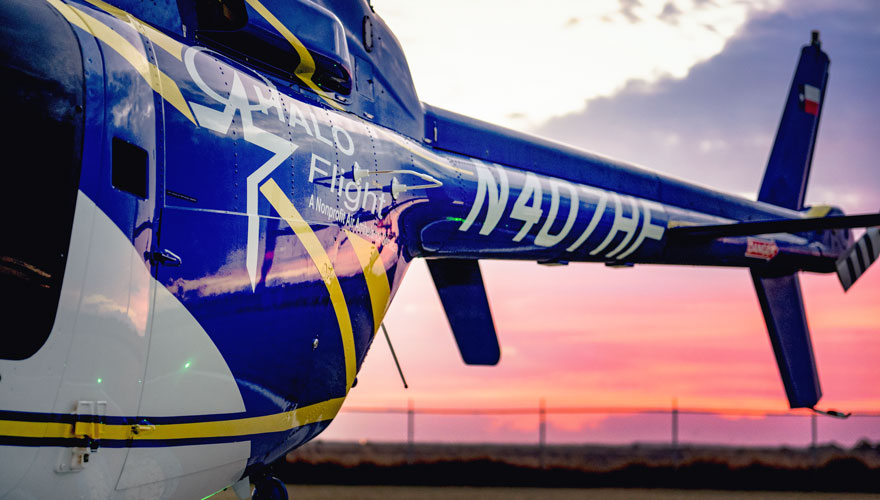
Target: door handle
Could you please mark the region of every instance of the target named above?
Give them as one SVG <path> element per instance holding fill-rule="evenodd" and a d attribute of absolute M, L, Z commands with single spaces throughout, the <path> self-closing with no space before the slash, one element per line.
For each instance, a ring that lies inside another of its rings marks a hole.
<path fill-rule="evenodd" d="M 157 252 L 153 252 L 149 253 L 149 259 L 156 264 L 160 264 L 172 267 L 179 267 L 182 263 L 182 259 L 177 255 L 171 251 L 166 249 L 163 249 Z"/>

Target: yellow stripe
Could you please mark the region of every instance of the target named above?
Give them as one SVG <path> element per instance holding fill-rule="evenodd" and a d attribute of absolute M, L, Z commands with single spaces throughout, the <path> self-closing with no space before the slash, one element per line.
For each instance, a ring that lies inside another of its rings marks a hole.
<path fill-rule="evenodd" d="M 5 420 L 0 420 L 0 435 L 22 437 L 36 438 L 51 437 L 73 437 L 72 432 L 72 425 L 68 424 L 41 422 L 28 422 Z"/>
<path fill-rule="evenodd" d="M 300 61 L 293 73 L 310 88 L 329 104 L 337 110 L 344 110 L 339 105 L 325 95 L 324 91 L 313 82 L 312 78 L 316 69 L 314 61 L 309 51 L 301 41 L 278 19 L 258 0 L 246 0 L 246 2 L 274 27 L 291 45 L 298 54 Z"/>
<path fill-rule="evenodd" d="M 195 120 L 175 81 L 149 62 L 144 54 L 123 37 L 101 22 L 82 11 L 63 4 L 60 0 L 46 0 L 72 24 L 90 33 L 111 47 L 123 57 L 144 79 L 154 91 L 158 93 L 192 122 L 196 124 Z"/>
<path fill-rule="evenodd" d="M 126 12 L 101 0 L 87 0 L 88 2 L 105 11 L 111 14 L 115 17 L 132 25 L 137 28 L 140 32 L 154 43 L 162 48 L 177 59 L 182 61 L 183 45 L 172 38 L 157 30 L 148 24 Z"/>
<path fill-rule="evenodd" d="M 672 229 L 670 228 L 685 227 L 690 227 L 700 225 L 700 223 L 689 221 L 669 220 L 667 224 L 667 228 Z"/>
<path fill-rule="evenodd" d="M 138 434 L 134 434 L 131 425 L 88 424 L 97 429 L 98 436 L 88 437 L 112 440 L 165 440 L 191 438 L 209 438 L 230 437 L 286 431 L 309 424 L 330 420 L 338 414 L 345 398 L 337 398 L 287 412 L 257 417 L 219 421 L 158 425 L 143 427 Z M 0 435 L 31 438 L 75 438 L 72 424 L 0 420 Z"/>
<path fill-rule="evenodd" d="M 285 431 L 313 423 L 329 420 L 336 416 L 345 398 L 336 398 L 327 401 L 288 412 L 264 416 L 224 421 L 157 425 L 154 430 L 140 433 L 132 438 L 138 440 L 196 438 L 206 438 L 229 437 Z"/>
<path fill-rule="evenodd" d="M 363 271 L 371 301 L 374 323 L 374 334 L 378 331 L 387 308 L 390 295 L 390 287 L 385 268 L 377 248 L 370 242 L 347 230 L 346 231 Z"/>
<path fill-rule="evenodd" d="M 346 374 L 346 395 L 351 388 L 355 375 L 356 365 L 353 334 L 350 316 L 341 287 L 330 260 L 317 237 L 312 230 L 274 180 L 270 179 L 261 186 L 260 190 L 280 216 L 289 224 L 306 249 L 322 277 L 330 295 L 331 302 L 336 315 L 342 337 Z"/>
<path fill-rule="evenodd" d="M 814 206 L 809 209 L 806 215 L 809 218 L 820 218 L 824 217 L 831 211 L 832 207 L 827 205 L 817 205 L 819 206 Z"/>

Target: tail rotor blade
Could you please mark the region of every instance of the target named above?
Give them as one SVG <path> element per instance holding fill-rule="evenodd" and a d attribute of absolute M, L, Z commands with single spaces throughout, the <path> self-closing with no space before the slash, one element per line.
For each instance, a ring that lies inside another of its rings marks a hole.
<path fill-rule="evenodd" d="M 848 291 L 857 280 L 867 269 L 872 264 L 880 257 L 880 227 L 873 227 L 867 229 L 865 234 L 845 252 L 841 255 L 836 264 L 838 277 L 845 291 Z"/>

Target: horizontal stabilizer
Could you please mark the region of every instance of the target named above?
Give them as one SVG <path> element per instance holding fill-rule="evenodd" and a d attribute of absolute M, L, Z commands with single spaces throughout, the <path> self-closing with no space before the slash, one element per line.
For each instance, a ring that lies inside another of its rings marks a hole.
<path fill-rule="evenodd" d="M 766 277 L 753 270 L 751 272 L 785 389 L 791 408 L 813 407 L 821 397 L 821 391 L 797 273 L 778 277 Z"/>
<path fill-rule="evenodd" d="M 861 214 L 863 215 L 831 216 L 816 218 L 794 219 L 783 219 L 714 225 L 669 227 L 668 234 L 670 238 L 713 239 L 724 237 L 749 236 L 762 234 L 785 233 L 793 233 L 834 229 L 845 229 L 880 226 L 880 214 Z"/>
<path fill-rule="evenodd" d="M 427 260 L 430 272 L 438 292 L 463 360 L 467 365 L 496 365 L 500 358 L 500 350 L 490 309 L 478 262 L 477 260 L 452 259 Z"/>
<path fill-rule="evenodd" d="M 865 271 L 873 263 L 877 260 L 880 255 L 880 227 L 873 227 L 867 229 L 866 233 L 852 247 L 842 254 L 836 263 L 837 273 L 844 290 L 848 290 Z"/>

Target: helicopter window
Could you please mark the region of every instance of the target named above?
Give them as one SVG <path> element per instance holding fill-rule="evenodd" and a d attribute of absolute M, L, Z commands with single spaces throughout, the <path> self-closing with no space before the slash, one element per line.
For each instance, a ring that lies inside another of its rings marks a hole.
<path fill-rule="evenodd" d="M 301 53 L 278 29 L 276 25 L 258 13 L 246 7 L 244 0 L 199 0 L 196 4 L 196 14 L 198 18 L 196 37 L 200 42 L 260 70 L 294 81 L 298 79 L 297 70 L 301 62 Z M 305 46 L 314 68 L 307 86 L 342 95 L 350 95 L 352 88 L 350 59 L 344 27 L 331 11 L 311 2 L 291 2 L 273 0 L 267 2 L 267 9 L 296 37 L 297 43 Z"/>
<path fill-rule="evenodd" d="M 200 30 L 208 30 L 229 31 L 241 29 L 247 24 L 247 12 L 245 7 L 244 0 L 199 0 L 196 4 L 196 9 L 198 20 Z"/>
<path fill-rule="evenodd" d="M 112 185 L 118 189 L 132 194 L 142 199 L 147 198 L 147 179 L 148 153 L 143 149 L 118 138 L 114 137 L 112 141 Z"/>
<path fill-rule="evenodd" d="M 70 243 L 80 177 L 83 133 L 83 77 L 82 58 L 76 36 L 66 22 L 59 25 L 57 12 L 36 2 L 0 2 L 0 52 L 4 61 L 0 68 L 0 80 L 4 95 L 15 96 L 4 101 L 5 111 L 16 117 L 15 125 L 5 129 L 0 140 L 5 156 L 4 178 L 0 185 L 0 211 L 3 233 L 0 243 L 0 314 L 3 319 L 3 333 L 0 345 L 0 359 L 21 360 L 31 357 L 46 343 L 55 322 Z M 41 35 L 21 37 L 27 32 Z"/>

